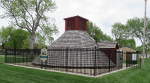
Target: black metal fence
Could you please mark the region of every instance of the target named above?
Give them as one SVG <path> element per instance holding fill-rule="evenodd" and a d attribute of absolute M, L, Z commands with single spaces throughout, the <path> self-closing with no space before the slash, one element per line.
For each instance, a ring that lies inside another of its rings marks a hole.
<path fill-rule="evenodd" d="M 126 67 L 129 67 L 135 65 L 141 66 L 141 58 L 140 60 L 141 53 L 137 52 L 127 52 L 126 55 Z"/>
<path fill-rule="evenodd" d="M 123 62 L 122 53 L 115 51 L 117 50 L 107 49 L 89 48 L 78 48 L 74 49 L 66 48 L 63 48 L 59 49 L 48 49 L 48 57 L 44 65 L 40 58 L 40 54 L 41 50 L 39 49 L 6 49 L 5 52 L 5 63 L 15 64 L 19 65 L 23 65 L 35 67 L 39 67 L 48 69 L 53 70 L 64 72 L 68 72 L 75 73 L 83 74 L 93 76 L 100 75 L 100 74 L 112 71 L 117 70 L 122 68 Z M 131 64 L 129 60 L 128 64 Z M 133 63 L 136 64 L 138 63 Z M 131 66 L 134 64 L 130 65 Z"/>
<path fill-rule="evenodd" d="M 5 63 L 10 63 L 15 64 L 20 63 L 25 64 L 29 63 L 33 61 L 35 57 L 40 55 L 40 49 L 5 49 Z"/>
<path fill-rule="evenodd" d="M 5 55 L 5 49 L 0 49 L 0 55 Z"/>

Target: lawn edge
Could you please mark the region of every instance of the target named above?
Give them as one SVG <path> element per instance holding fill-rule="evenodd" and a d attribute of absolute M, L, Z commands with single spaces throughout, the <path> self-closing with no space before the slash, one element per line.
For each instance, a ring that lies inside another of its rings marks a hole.
<path fill-rule="evenodd" d="M 96 78 L 101 77 L 115 73 L 126 70 L 130 68 L 137 66 L 136 65 L 130 66 L 132 67 L 127 67 L 117 70 L 105 73 L 101 74 L 102 75 L 93 76 L 80 74 L 68 72 L 63 72 L 54 70 L 44 69 L 39 68 L 35 67 L 24 66 L 20 65 L 12 64 L 4 63 L 4 64 L 17 67 L 21 67 L 31 69 L 39 70 L 51 72 L 55 72 L 59 73 L 72 75 L 79 76 L 89 77 Z"/>

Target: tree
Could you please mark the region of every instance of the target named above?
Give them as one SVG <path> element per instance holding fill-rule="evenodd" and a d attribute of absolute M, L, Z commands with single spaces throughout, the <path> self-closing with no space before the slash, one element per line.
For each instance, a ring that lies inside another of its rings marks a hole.
<path fill-rule="evenodd" d="M 7 47 L 12 48 L 22 48 L 24 43 L 24 40 L 28 39 L 29 35 L 30 34 L 26 31 L 21 29 L 15 29 L 14 27 L 8 26 L 10 27 L 2 27 L 0 30 L 0 40 L 2 41 L 0 41 L 2 44 L 3 48 L 9 48 Z"/>
<path fill-rule="evenodd" d="M 2 17 L 6 18 L 4 17 L 8 18 L 7 17 L 11 19 L 12 23 L 18 27 L 21 28 L 25 29 L 29 32 L 31 37 L 30 38 L 31 42 L 30 44 L 30 48 L 33 48 L 35 43 L 36 33 L 37 29 L 44 30 L 45 28 L 46 27 L 51 29 L 47 29 L 51 31 L 48 32 L 54 31 L 56 31 L 52 29 L 55 29 L 55 26 L 52 25 L 54 24 L 49 23 L 49 20 L 47 15 L 45 14 L 51 12 L 56 8 L 55 6 L 55 2 L 52 0 L 0 0 L 1 6 L 5 11 L 4 16 Z M 50 28 L 52 27 L 54 27 L 54 28 Z"/>
<path fill-rule="evenodd" d="M 144 36 L 143 31 L 144 27 L 143 29 L 144 25 L 144 19 L 142 18 L 132 18 L 134 19 L 129 19 L 127 22 L 127 26 L 130 31 L 130 35 L 135 38 L 139 39 L 141 41 L 142 45 L 144 45 L 144 41 L 143 36 Z M 148 49 L 149 45 L 148 47 L 149 43 L 148 45 L 149 41 L 149 37 L 150 33 L 149 35 L 150 31 L 150 20 L 148 17 L 147 20 L 148 23 L 146 24 L 148 25 L 146 31 L 146 38 L 145 47 L 146 51 L 145 49 L 146 53 L 147 56 L 147 51 L 149 48 Z"/>
<path fill-rule="evenodd" d="M 121 47 L 127 47 L 135 49 L 136 48 L 136 44 L 134 39 L 118 39 L 120 40 L 116 40 Z"/>
<path fill-rule="evenodd" d="M 113 27 L 112 32 L 112 33 L 115 38 L 115 39 L 121 47 L 126 47 L 135 48 L 136 46 L 136 44 L 134 39 L 131 39 L 130 35 L 129 34 L 130 31 L 128 30 L 127 26 L 121 23 L 116 23 L 111 27 Z"/>
<path fill-rule="evenodd" d="M 55 34 L 59 31 L 57 30 L 55 25 L 52 26 L 54 27 L 49 28 L 49 26 L 43 25 L 44 28 L 41 28 L 43 29 L 38 32 L 43 34 L 39 34 L 39 37 L 42 39 L 46 38 L 45 39 L 45 41 L 47 41 L 49 45 L 54 41 L 54 38 L 52 37 L 55 32 Z M 43 42 L 44 42 L 44 41 L 43 40 Z"/>
<path fill-rule="evenodd" d="M 2 45 L 4 49 L 4 47 L 7 48 L 14 48 L 19 49 L 26 48 L 24 49 L 29 48 L 30 44 L 29 46 L 30 42 L 30 33 L 28 31 L 21 29 L 17 29 L 13 27 L 4 27 L 0 29 L 0 42 Z M 35 41 L 35 47 L 37 48 L 41 48 L 46 47 L 46 38 L 39 33 L 37 31 Z"/>
<path fill-rule="evenodd" d="M 130 34 L 129 32 L 130 36 L 131 36 L 140 40 L 143 45 L 143 30 L 144 24 L 144 20 L 139 18 L 132 18 L 134 19 L 129 19 L 127 22 L 126 27 L 127 25 L 128 30 L 130 30 Z"/>
<path fill-rule="evenodd" d="M 36 36 L 35 48 L 42 48 L 46 47 L 46 37 L 41 35 L 42 34 L 36 33 L 37 38 Z"/>
<path fill-rule="evenodd" d="M 88 32 L 91 37 L 97 42 L 106 41 L 113 41 L 113 39 L 109 36 L 103 33 L 100 28 L 95 25 L 91 22 L 89 22 L 88 25 Z"/>
<path fill-rule="evenodd" d="M 116 40 L 125 39 L 126 39 L 130 36 L 128 34 L 128 30 L 126 26 L 126 25 L 120 23 L 116 23 L 112 26 L 113 27 L 112 32 L 112 33 Z"/>
<path fill-rule="evenodd" d="M 18 49 L 23 48 L 25 41 L 25 40 L 29 39 L 29 33 L 27 31 L 20 29 L 15 29 L 11 34 L 10 32 L 10 37 L 8 41 L 7 41 L 5 46 L 7 47 L 14 48 Z"/>
<path fill-rule="evenodd" d="M 142 18 L 131 18 L 133 19 L 129 19 L 125 25 L 124 25 L 120 23 L 115 23 L 113 26 L 112 32 L 116 39 L 139 39 L 143 46 L 143 31 L 144 27 L 143 29 L 144 25 L 144 19 Z M 146 32 L 146 48 L 147 50 L 149 46 L 148 42 L 149 43 L 150 38 L 149 34 L 150 36 L 150 19 L 148 18 L 147 17 L 148 24 L 147 22 L 148 26 Z"/>
<path fill-rule="evenodd" d="M 8 43 L 10 36 L 10 35 L 14 30 L 14 28 L 10 26 L 6 28 L 2 27 L 0 30 L 0 42 L 2 46 L 3 50 L 7 41 Z"/>

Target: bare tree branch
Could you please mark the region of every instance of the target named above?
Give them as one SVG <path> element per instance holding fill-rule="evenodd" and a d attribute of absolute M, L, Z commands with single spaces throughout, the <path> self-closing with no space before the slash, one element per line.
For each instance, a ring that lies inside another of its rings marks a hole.
<path fill-rule="evenodd" d="M 25 28 L 26 29 L 31 33 L 31 29 L 30 28 L 19 25 L 18 21 L 15 15 L 11 12 L 13 17 L 15 20 L 16 25 L 21 28 Z"/>
<path fill-rule="evenodd" d="M 26 12 L 28 13 L 32 20 L 33 24 L 33 25 L 30 24 L 32 27 L 34 24 L 34 19 L 32 15 L 25 6 L 23 3 L 23 6 Z M 27 5 L 26 2 L 25 4 Z"/>

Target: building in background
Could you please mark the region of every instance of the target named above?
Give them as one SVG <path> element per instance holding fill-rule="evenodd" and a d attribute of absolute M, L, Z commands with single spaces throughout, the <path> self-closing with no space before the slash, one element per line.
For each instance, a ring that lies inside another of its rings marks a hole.
<path fill-rule="evenodd" d="M 136 50 L 126 47 L 123 47 L 118 50 L 121 51 L 123 55 L 124 66 L 128 67 L 129 66 L 137 63 L 137 61 L 139 57 L 137 54 L 138 54 Z"/>

